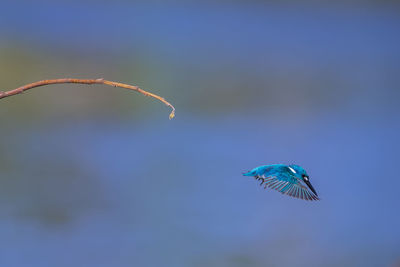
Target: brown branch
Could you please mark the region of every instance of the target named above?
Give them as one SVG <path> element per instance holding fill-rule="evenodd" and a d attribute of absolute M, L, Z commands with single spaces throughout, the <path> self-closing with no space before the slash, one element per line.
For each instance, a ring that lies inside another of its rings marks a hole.
<path fill-rule="evenodd" d="M 27 90 L 33 89 L 33 88 L 47 85 L 56 84 L 74 83 L 77 84 L 102 84 L 117 87 L 123 88 L 136 91 L 142 94 L 156 99 L 162 102 L 172 110 L 168 118 L 172 119 L 175 115 L 175 109 L 173 105 L 172 105 L 163 98 L 155 94 L 146 91 L 139 88 L 139 87 L 121 83 L 117 82 L 110 81 L 102 79 L 82 79 L 65 78 L 61 79 L 44 80 L 32 83 L 19 87 L 15 89 L 4 92 L 0 91 L 0 99 L 7 97 L 16 95 L 22 93 Z"/>

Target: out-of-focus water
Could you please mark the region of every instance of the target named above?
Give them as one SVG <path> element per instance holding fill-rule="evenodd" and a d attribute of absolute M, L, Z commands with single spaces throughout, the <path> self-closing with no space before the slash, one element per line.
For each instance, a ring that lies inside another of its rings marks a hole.
<path fill-rule="evenodd" d="M 159 6 L 135 3 L 85 2 L 78 6 L 65 3 L 23 4 L 4 2 L 0 20 L 0 76 L 0 88 L 11 88 L 40 79 L 73 76 L 84 77 L 93 76 L 137 84 L 170 100 L 177 109 L 177 117 L 169 122 L 167 108 L 140 95 L 111 88 L 76 86 L 57 86 L 32 90 L 20 96 L 0 101 L 0 266 L 390 266 L 399 262 L 400 231 L 398 161 L 400 120 L 399 97 L 400 39 L 397 33 L 400 20 L 397 11 L 383 6 L 306 6 L 226 3 Z M 319 202 L 308 202 L 287 197 L 272 190 L 263 190 L 254 179 L 240 175 L 255 166 L 273 163 L 294 163 L 304 166 L 321 198 Z"/>
<path fill-rule="evenodd" d="M 37 262 L 47 266 L 93 265 L 102 266 L 134 264 L 143 265 L 241 265 L 246 266 L 270 264 L 297 265 L 377 265 L 393 263 L 397 256 L 399 215 L 397 211 L 399 180 L 396 175 L 397 134 L 400 124 L 393 124 L 393 118 L 377 119 L 361 122 L 341 117 L 317 117 L 300 121 L 282 120 L 265 116 L 252 117 L 242 116 L 205 120 L 182 116 L 171 122 L 164 120 L 133 124 L 128 121 L 113 122 L 109 121 L 70 123 L 50 129 L 33 129 L 10 136 L 2 134 L 2 150 L 7 151 L 6 160 L 11 163 L 2 176 L 1 210 L 2 261 L 5 267 L 16 263 Z M 270 190 L 264 192 L 253 179 L 241 176 L 241 172 L 260 164 L 276 162 L 299 163 L 307 169 L 322 199 L 317 204 L 291 199 Z M 244 127 L 248 122 L 255 127 Z"/>

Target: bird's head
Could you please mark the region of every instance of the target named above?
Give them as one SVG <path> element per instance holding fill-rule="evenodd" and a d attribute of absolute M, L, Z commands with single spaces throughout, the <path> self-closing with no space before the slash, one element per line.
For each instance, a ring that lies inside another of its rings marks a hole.
<path fill-rule="evenodd" d="M 288 167 L 292 174 L 297 178 L 304 182 L 317 197 L 318 195 L 315 190 L 311 184 L 309 180 L 309 177 L 307 173 L 301 166 L 297 165 L 288 165 Z"/>

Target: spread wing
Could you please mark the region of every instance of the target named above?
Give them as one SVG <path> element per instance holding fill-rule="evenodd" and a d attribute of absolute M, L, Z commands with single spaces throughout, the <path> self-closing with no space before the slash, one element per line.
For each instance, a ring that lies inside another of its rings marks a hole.
<path fill-rule="evenodd" d="M 275 190 L 293 197 L 308 200 L 319 200 L 318 196 L 308 190 L 308 188 L 301 184 L 297 179 L 293 177 L 279 175 L 280 179 L 276 176 L 257 176 L 256 179 L 261 181 L 260 186 L 264 184 L 264 188 L 268 187 Z"/>

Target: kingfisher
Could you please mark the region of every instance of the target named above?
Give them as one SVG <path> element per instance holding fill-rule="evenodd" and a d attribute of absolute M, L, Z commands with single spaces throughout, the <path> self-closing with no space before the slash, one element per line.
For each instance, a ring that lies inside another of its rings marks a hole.
<path fill-rule="evenodd" d="M 260 186 L 264 185 L 264 189 L 268 187 L 276 190 L 284 194 L 297 198 L 308 200 L 319 200 L 317 193 L 309 181 L 309 177 L 305 170 L 301 166 L 297 165 L 273 164 L 271 165 L 266 165 L 257 167 L 243 174 L 245 176 L 253 176 L 257 181 L 261 181 Z"/>

